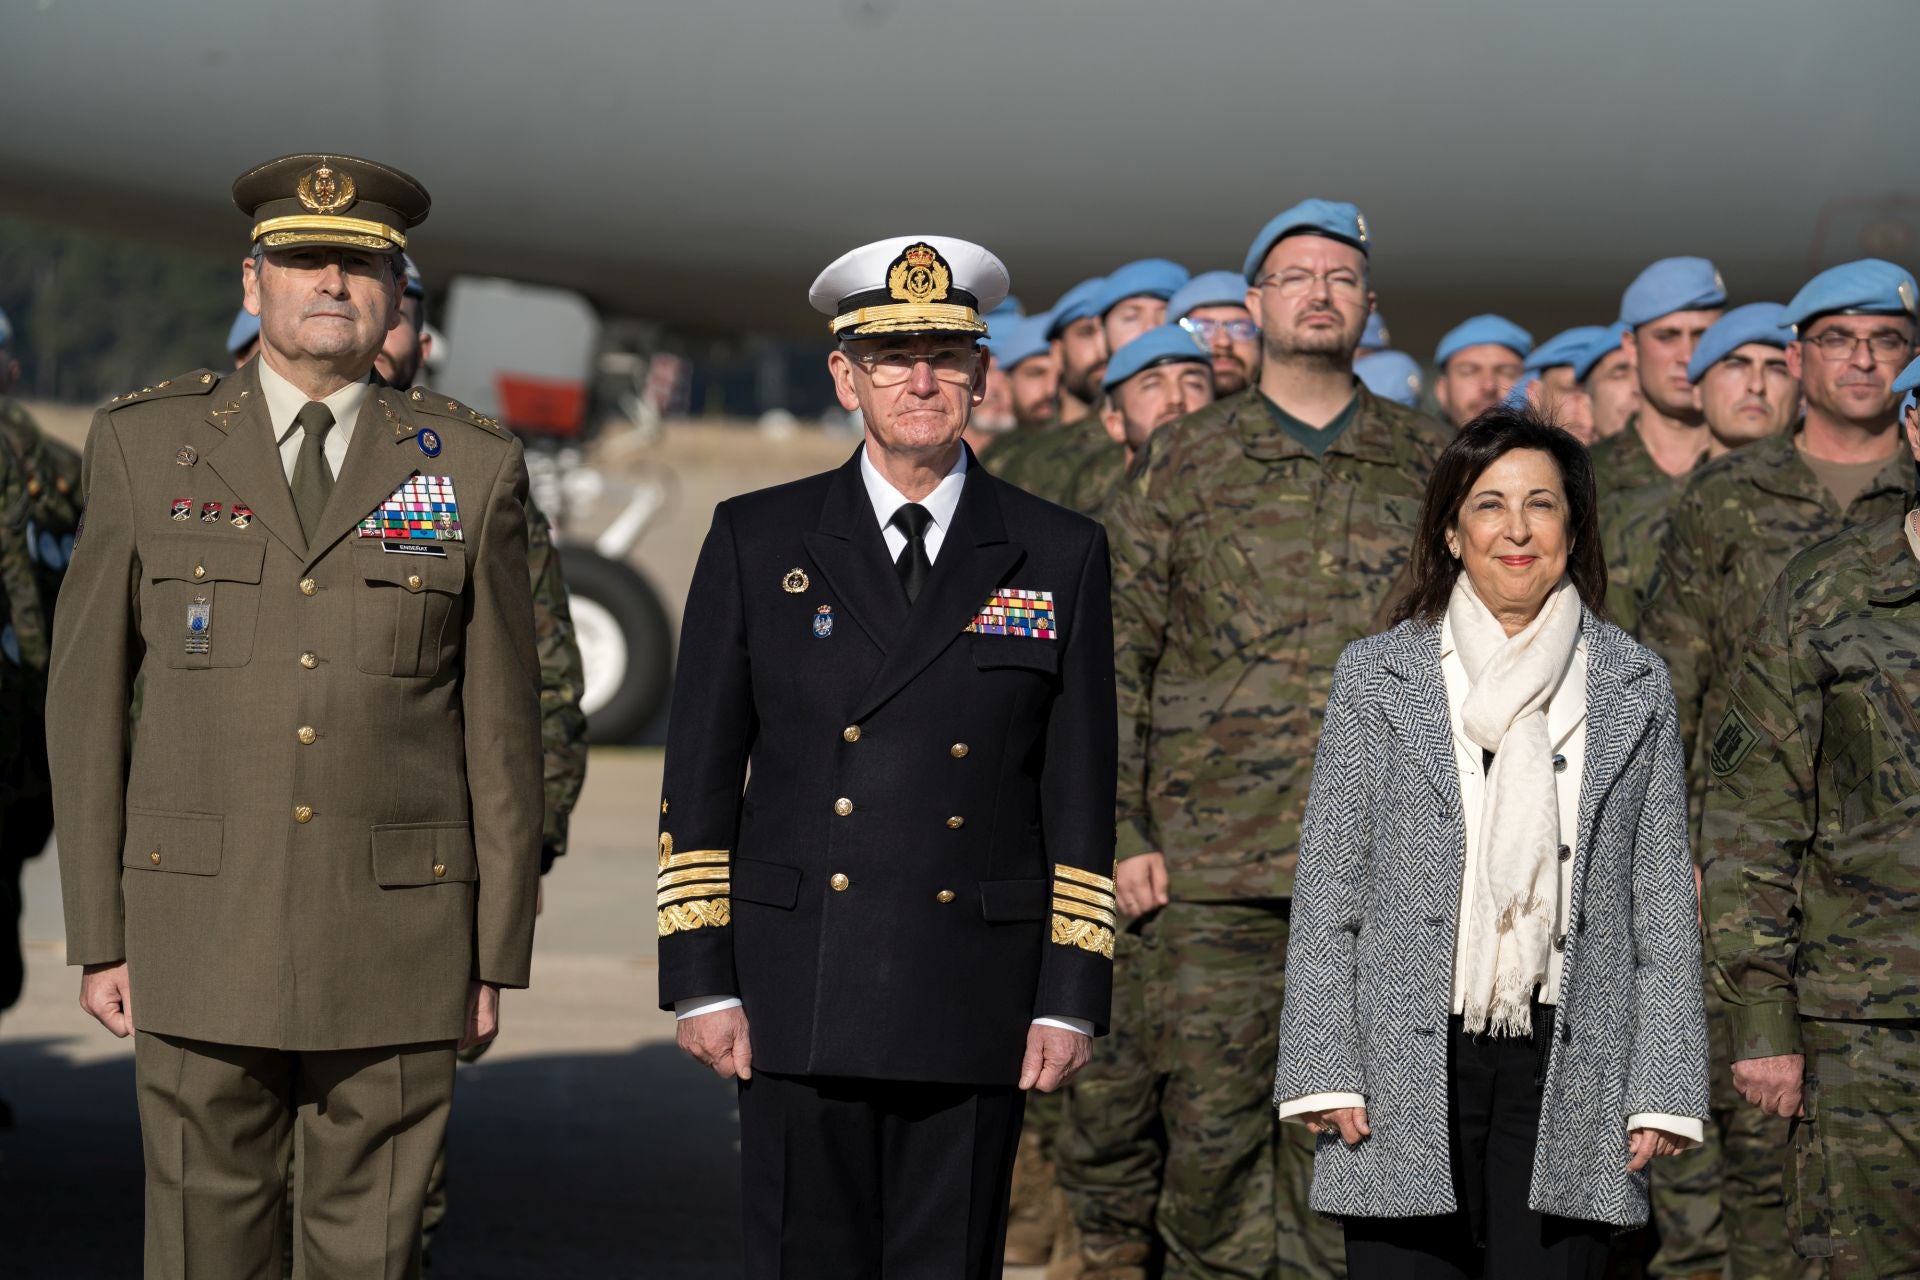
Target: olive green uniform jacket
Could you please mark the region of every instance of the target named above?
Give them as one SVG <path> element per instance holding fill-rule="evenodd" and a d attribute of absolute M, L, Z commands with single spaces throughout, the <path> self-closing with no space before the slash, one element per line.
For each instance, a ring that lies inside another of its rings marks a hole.
<path fill-rule="evenodd" d="M 86 452 L 87 511 L 59 603 L 48 701 L 69 964 L 127 961 L 137 1028 L 217 1043 L 319 1051 L 458 1039 L 463 1031 L 468 980 L 527 985 L 542 818 L 538 685 L 523 504 L 527 482 L 518 444 L 493 422 L 427 390 L 368 389 L 347 455 L 311 545 L 303 537 L 254 368 L 220 381 L 200 370 L 119 399 L 95 415 Z M 407 543 L 430 554 L 398 554 L 356 526 L 415 474 L 451 480 L 461 536 Z M 128 738 L 128 701 L 136 675 L 145 686 L 138 731 Z M 188 642 L 196 609 L 208 623 L 204 653 Z"/>

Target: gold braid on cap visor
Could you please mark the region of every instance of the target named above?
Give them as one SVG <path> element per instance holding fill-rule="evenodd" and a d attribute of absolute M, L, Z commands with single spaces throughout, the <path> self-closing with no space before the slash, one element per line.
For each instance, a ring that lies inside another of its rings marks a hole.
<path fill-rule="evenodd" d="M 930 328 L 957 332 L 984 333 L 988 328 L 973 308 L 955 304 L 896 304 L 861 308 L 840 315 L 831 322 L 830 331 L 836 335 L 849 328 L 857 328 L 856 336 L 913 331 Z"/>
<path fill-rule="evenodd" d="M 365 219 L 330 216 L 291 215 L 262 221 L 254 227 L 252 238 L 270 248 L 299 243 L 324 243 L 390 251 L 405 248 L 406 240 L 404 233 L 383 223 Z"/>

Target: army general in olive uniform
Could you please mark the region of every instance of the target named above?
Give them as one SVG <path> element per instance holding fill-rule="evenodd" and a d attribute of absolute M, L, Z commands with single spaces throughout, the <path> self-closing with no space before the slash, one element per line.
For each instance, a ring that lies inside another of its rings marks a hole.
<path fill-rule="evenodd" d="M 119 1035 L 136 1029 L 136 1079 L 147 1167 L 147 1276 L 259 1275 L 276 1266 L 289 1149 L 299 1139 L 295 1275 L 400 1277 L 416 1273 L 422 1195 L 450 1108 L 455 1043 L 493 1034 L 500 987 L 527 984 L 541 831 L 538 680 L 522 505 L 527 483 L 517 444 L 493 422 L 423 389 L 400 392 L 369 380 L 382 337 L 399 320 L 400 250 L 429 203 L 414 179 L 374 162 L 316 155 L 283 157 L 242 175 L 233 194 L 254 225 L 242 284 L 262 323 L 262 354 L 225 381 L 197 371 L 118 398 L 95 417 L 86 454 L 88 509 L 60 601 L 49 709 L 63 729 L 51 748 L 70 963 L 86 965 L 81 1004 Z M 129 741 L 127 701 L 135 677 L 145 685 L 139 725 Z"/>

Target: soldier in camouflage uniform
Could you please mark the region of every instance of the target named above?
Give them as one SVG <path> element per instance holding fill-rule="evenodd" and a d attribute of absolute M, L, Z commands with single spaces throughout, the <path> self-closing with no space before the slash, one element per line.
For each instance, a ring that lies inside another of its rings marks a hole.
<path fill-rule="evenodd" d="M 1714 976 L 1729 1010 L 1735 1082 L 1749 1102 L 1794 1122 L 1788 1177 L 1789 1228 L 1797 1251 L 1837 1279 L 1920 1275 L 1920 999 L 1913 980 L 1920 960 L 1920 689 L 1920 510 L 1852 529 L 1794 557 L 1767 597 L 1706 759 L 1711 777 L 1704 817 L 1705 914 Z"/>
<path fill-rule="evenodd" d="M 1099 396 L 1098 388 L 1108 357 L 1103 325 L 1094 305 L 1106 281 L 1097 276 L 1074 285 L 1053 305 L 1045 332 L 1060 367 L 1059 409 L 1052 419 L 1039 425 L 1021 426 L 994 443 L 990 468 L 995 475 L 1040 496 L 1051 498 L 1063 490 L 1075 470 L 1088 428 L 1098 431 L 1097 422 L 1090 422 Z"/>
<path fill-rule="evenodd" d="M 1729 403 L 1724 383 L 1745 381 L 1751 418 L 1765 419 L 1757 399 L 1782 415 L 1798 400 L 1804 372 L 1806 415 L 1796 430 L 1749 443 L 1700 468 L 1676 502 L 1644 606 L 1643 637 L 1668 663 L 1689 764 L 1689 795 L 1696 824 L 1709 783 L 1703 727 L 1718 726 L 1728 710 L 1728 685 L 1741 666 L 1751 609 L 1795 554 L 1845 529 L 1897 516 L 1917 503 L 1915 472 L 1893 420 L 1893 363 L 1866 361 L 1871 388 L 1851 368 L 1861 349 L 1839 362 L 1825 360 L 1817 343 L 1831 329 L 1901 332 L 1911 350 L 1911 317 L 1902 318 L 1901 284 L 1912 279 L 1896 267 L 1848 264 L 1816 276 L 1785 309 L 1762 303 L 1733 311 L 1709 332 L 1695 361 L 1695 376 L 1715 437 L 1728 441 L 1742 428 L 1720 419 L 1741 402 Z M 1716 985 L 1707 990 L 1714 1115 L 1703 1144 L 1654 1170 L 1654 1210 L 1663 1236 L 1656 1274 L 1721 1274 L 1770 1280 L 1816 1273 L 1791 1256 L 1784 1215 L 1783 1168 L 1790 1140 L 1786 1121 L 1740 1105 L 1731 1075 L 1732 1029 Z M 1870 462 L 1836 478 L 1821 456 L 1857 454 L 1864 443 Z M 1775 356 L 1785 367 L 1769 374 Z M 1808 341 L 1794 341 L 1794 324 Z"/>
<path fill-rule="evenodd" d="M 1626 328 L 1623 343 L 1631 356 L 1640 393 L 1640 406 L 1620 433 L 1592 446 L 1596 485 L 1604 520 L 1611 495 L 1687 474 L 1708 448 L 1703 413 L 1695 406 L 1686 368 L 1700 337 L 1719 317 L 1727 297 L 1717 268 L 1702 258 L 1668 258 L 1653 263 L 1634 280 L 1623 294 L 1620 321 Z"/>
<path fill-rule="evenodd" d="M 1432 419 L 1376 398 L 1352 377 L 1352 357 L 1371 306 L 1365 221 L 1353 206 L 1311 199 L 1272 220 L 1254 241 L 1245 265 L 1266 354 L 1259 385 L 1158 431 L 1108 514 L 1112 543 L 1121 758 L 1116 886 L 1150 974 L 1142 1051 L 1154 1068 L 1167 1157 L 1154 1214 L 1167 1277 L 1344 1275 L 1342 1232 L 1308 1208 L 1313 1140 L 1296 1126 L 1279 1126 L 1259 1071 L 1276 1044 L 1292 879 L 1307 783 L 1332 669 L 1344 645 L 1375 630 L 1408 556 L 1427 478 L 1450 432 Z M 1112 1194 L 1153 1195 L 1129 1167 L 1088 1169 Z"/>

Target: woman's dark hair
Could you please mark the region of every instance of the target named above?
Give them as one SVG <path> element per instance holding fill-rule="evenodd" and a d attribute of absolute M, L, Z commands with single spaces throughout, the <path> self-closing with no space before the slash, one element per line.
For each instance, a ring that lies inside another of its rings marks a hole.
<path fill-rule="evenodd" d="M 1586 448 L 1572 435 L 1530 409 L 1495 406 L 1469 422 L 1443 452 L 1430 479 L 1409 566 L 1410 586 L 1391 615 L 1393 624 L 1414 618 L 1437 623 L 1446 611 L 1461 566 L 1448 551 L 1446 538 L 1475 482 L 1499 458 L 1514 450 L 1534 449 L 1551 456 L 1558 469 L 1567 500 L 1567 522 L 1570 544 L 1567 572 L 1586 608 L 1603 617 L 1607 577 L 1600 540 L 1593 468 Z"/>

